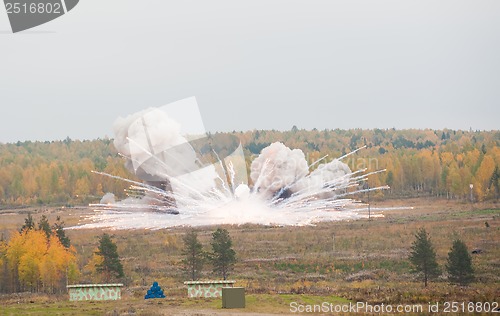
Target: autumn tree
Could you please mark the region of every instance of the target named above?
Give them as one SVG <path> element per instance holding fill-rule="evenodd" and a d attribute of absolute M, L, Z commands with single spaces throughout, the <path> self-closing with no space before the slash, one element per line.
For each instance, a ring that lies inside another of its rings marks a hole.
<path fill-rule="evenodd" d="M 61 284 L 62 281 L 73 282 L 78 278 L 79 274 L 76 258 L 76 250 L 72 247 L 66 248 L 60 241 L 58 237 L 54 235 L 52 235 L 49 240 L 49 245 L 45 255 L 40 265 L 41 279 L 43 285 L 48 293 L 54 293 L 57 288 L 63 288 L 66 284 Z"/>
<path fill-rule="evenodd" d="M 96 254 L 102 258 L 102 262 L 96 266 L 97 271 L 101 272 L 104 276 L 107 283 L 113 278 L 120 278 L 124 277 L 123 267 L 120 261 L 116 245 L 108 234 L 104 233 L 103 235 L 99 237 L 98 249 Z"/>
<path fill-rule="evenodd" d="M 7 264 L 9 275 L 8 281 L 10 285 L 10 290 L 14 292 L 21 290 L 28 290 L 34 292 L 45 291 L 53 294 L 57 288 L 61 291 L 65 290 L 65 284 L 62 283 L 63 280 L 76 281 L 79 274 L 76 258 L 76 250 L 72 247 L 65 248 L 60 242 L 57 236 L 50 231 L 50 226 L 46 217 L 42 217 L 39 228 L 36 228 L 32 217 L 29 215 L 25 222 L 24 228 L 19 232 L 14 233 L 4 247 L 4 254 L 0 256 Z M 47 224 L 49 235 L 47 235 Z"/>
<path fill-rule="evenodd" d="M 230 236 L 228 230 L 219 228 L 212 234 L 212 239 L 211 244 L 212 248 L 212 252 L 209 257 L 213 265 L 213 269 L 214 273 L 220 273 L 225 281 L 228 274 L 232 269 L 236 261 L 236 254 L 232 247 L 232 240 Z"/>
<path fill-rule="evenodd" d="M 476 181 L 474 183 L 474 190 L 475 190 L 479 200 L 482 201 L 488 196 L 489 190 L 488 190 L 492 175 L 493 175 L 495 167 L 495 163 L 493 158 L 489 155 L 485 155 L 474 177 Z"/>
<path fill-rule="evenodd" d="M 23 253 L 19 259 L 18 267 L 19 275 L 19 281 L 24 288 L 33 291 L 37 291 L 39 290 L 41 274 L 40 265 L 47 250 L 47 243 L 48 245 L 46 234 L 41 230 L 29 230 L 22 233 L 23 245 L 24 250 Z"/>
<path fill-rule="evenodd" d="M 102 264 L 103 260 L 102 256 L 98 255 L 97 253 L 98 249 L 96 248 L 87 264 L 84 266 L 83 271 L 84 276 L 93 283 L 98 283 L 103 282 L 103 275 L 100 271 L 99 272 L 97 267 L 98 267 Z"/>
<path fill-rule="evenodd" d="M 448 278 L 450 282 L 462 285 L 466 285 L 474 280 L 474 272 L 472 264 L 472 259 L 467 248 L 467 247 L 463 241 L 459 239 L 455 239 L 453 243 L 452 247 L 448 255 L 446 267 L 448 274 Z"/>
<path fill-rule="evenodd" d="M 6 290 L 7 276 L 6 257 L 7 243 L 5 242 L 3 234 L 2 235 L 0 239 L 0 292 L 4 292 Z"/>
<path fill-rule="evenodd" d="M 489 186 L 489 188 L 492 188 L 494 192 L 494 196 L 496 200 L 498 200 L 500 193 L 500 170 L 498 166 L 498 164 L 495 168 L 493 173 L 490 179 Z"/>
<path fill-rule="evenodd" d="M 17 292 L 20 290 L 19 273 L 19 266 L 21 258 L 24 254 L 26 250 L 24 246 L 24 236 L 25 232 L 17 232 L 12 234 L 7 244 L 7 247 L 5 252 L 5 256 L 7 263 L 8 269 L 10 273 L 10 287 L 13 292 Z"/>
<path fill-rule="evenodd" d="M 429 280 L 433 279 L 440 275 L 440 271 L 439 266 L 436 260 L 436 254 L 434 248 L 432 244 L 429 236 L 424 228 L 421 228 L 415 235 L 416 239 L 413 243 L 411 248 L 411 252 L 409 258 L 410 261 L 413 266 L 413 271 L 421 275 L 424 281 L 424 286 L 426 287 Z"/>
<path fill-rule="evenodd" d="M 187 232 L 183 238 L 184 246 L 182 253 L 184 257 L 183 263 L 185 272 L 190 276 L 191 280 L 196 280 L 200 277 L 203 266 L 206 258 L 206 254 L 204 253 L 202 244 L 198 240 L 197 231 L 192 230 Z"/>

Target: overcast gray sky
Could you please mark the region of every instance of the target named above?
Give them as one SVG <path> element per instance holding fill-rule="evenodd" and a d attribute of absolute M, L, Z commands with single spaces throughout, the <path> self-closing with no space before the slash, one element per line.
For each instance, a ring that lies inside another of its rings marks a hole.
<path fill-rule="evenodd" d="M 263 129 L 289 130 L 294 124 L 301 128 L 408 128 L 499 129 L 500 112 L 500 1 L 332 1 L 254 1 L 82 0 L 73 10 L 58 19 L 24 32 L 12 34 L 5 9 L 0 7 L 0 142 L 23 140 L 91 139 L 113 135 L 111 127 L 116 118 L 153 106 L 159 106 L 187 97 L 196 96 L 206 128 L 212 131 Z"/>

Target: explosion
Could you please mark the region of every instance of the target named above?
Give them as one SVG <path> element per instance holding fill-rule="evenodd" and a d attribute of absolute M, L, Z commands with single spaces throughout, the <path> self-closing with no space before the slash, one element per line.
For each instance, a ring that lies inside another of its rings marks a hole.
<path fill-rule="evenodd" d="M 388 188 L 384 186 L 366 189 L 360 188 L 369 175 L 383 171 L 368 173 L 364 170 L 353 171 L 341 160 L 358 150 L 326 163 L 326 156 L 309 165 L 301 149 L 291 149 L 278 141 L 263 149 L 251 164 L 248 182 L 245 158 L 242 146 L 236 137 L 221 134 L 207 135 L 204 130 L 196 99 L 192 97 L 169 104 L 160 108 L 151 108 L 116 120 L 114 127 L 115 137 L 114 146 L 126 160 L 126 167 L 142 181 L 136 181 L 98 172 L 94 173 L 129 182 L 128 199 L 116 202 L 113 193 L 107 193 L 99 204 L 90 204 L 96 212 L 88 218 L 91 222 L 78 227 L 107 227 L 120 229 L 143 228 L 157 229 L 175 226 L 199 226 L 221 224 L 307 225 L 322 221 L 353 219 L 361 217 L 356 201 L 348 197 L 357 193 Z"/>

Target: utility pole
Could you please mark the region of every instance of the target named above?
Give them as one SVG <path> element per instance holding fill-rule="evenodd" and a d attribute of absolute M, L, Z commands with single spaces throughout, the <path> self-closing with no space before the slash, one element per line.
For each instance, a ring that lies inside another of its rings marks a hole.
<path fill-rule="evenodd" d="M 470 189 L 470 195 L 471 207 L 473 207 L 473 187 L 474 187 L 472 183 L 469 185 Z"/>
<path fill-rule="evenodd" d="M 335 233 L 333 233 L 333 241 L 332 252 L 335 253 Z"/>
<path fill-rule="evenodd" d="M 370 188 L 368 183 L 367 182 L 368 192 L 367 190 L 368 196 L 368 208 L 369 220 L 371 220 L 371 213 L 370 198 Z"/>
<path fill-rule="evenodd" d="M 368 183 L 368 182 L 367 178 L 364 183 L 363 188 L 366 192 L 367 194 L 368 212 L 369 217 L 368 218 L 370 221 L 371 219 L 371 214 L 370 197 L 370 187 Z"/>

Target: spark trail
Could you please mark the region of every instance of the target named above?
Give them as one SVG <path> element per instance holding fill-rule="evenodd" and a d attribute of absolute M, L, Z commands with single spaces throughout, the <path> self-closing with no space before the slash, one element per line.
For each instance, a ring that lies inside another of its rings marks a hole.
<path fill-rule="evenodd" d="M 119 118 L 115 124 L 115 147 L 127 160 L 126 164 L 142 181 L 136 181 L 101 172 L 93 171 L 98 176 L 104 176 L 129 183 L 128 198 L 122 201 L 115 201 L 108 192 L 100 203 L 90 205 L 95 212 L 83 220 L 82 225 L 73 228 L 90 228 L 105 227 L 117 229 L 135 229 L 139 228 L 156 229 L 177 226 L 200 226 L 221 224 L 308 225 L 323 221 L 333 221 L 359 218 L 364 216 L 361 205 L 351 197 L 356 194 L 389 188 L 387 186 L 363 188 L 369 177 L 385 170 L 366 173 L 366 169 L 353 171 L 341 160 L 357 152 L 361 148 L 329 162 L 325 156 L 308 165 L 303 152 L 297 149 L 292 150 L 278 142 L 265 147 L 259 156 L 253 160 L 250 170 L 251 186 L 247 178 L 246 164 L 241 143 L 234 137 L 218 135 L 208 137 L 199 131 L 204 129 L 196 126 L 190 131 L 186 130 L 186 118 L 200 122 L 196 99 L 188 98 L 158 109 L 150 109 L 125 118 Z"/>

